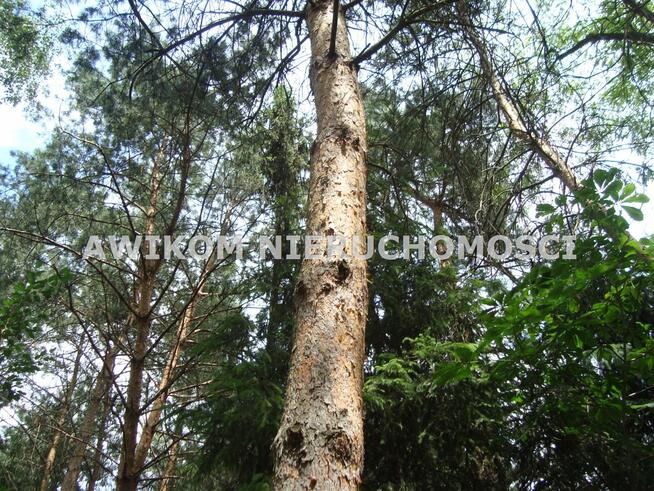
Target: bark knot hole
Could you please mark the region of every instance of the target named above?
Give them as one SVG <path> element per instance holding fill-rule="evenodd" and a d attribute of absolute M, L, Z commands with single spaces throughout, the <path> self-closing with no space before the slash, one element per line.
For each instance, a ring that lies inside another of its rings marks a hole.
<path fill-rule="evenodd" d="M 304 447 L 304 437 L 300 429 L 291 428 L 286 431 L 285 447 L 286 453 L 294 460 L 294 464 L 298 469 L 303 465 L 304 457 L 307 455 Z"/>
<path fill-rule="evenodd" d="M 336 278 L 339 283 L 343 283 L 350 277 L 351 273 L 351 269 L 349 265 L 346 260 L 340 260 L 337 265 L 337 271 Z"/>
<path fill-rule="evenodd" d="M 303 436 L 301 431 L 296 429 L 287 429 L 286 445 L 288 449 L 292 452 L 298 452 L 302 448 L 303 444 Z"/>
<path fill-rule="evenodd" d="M 343 462 L 346 463 L 350 461 L 352 457 L 352 442 L 348 435 L 342 431 L 338 431 L 331 434 L 328 441 L 328 449 L 332 454 Z"/>

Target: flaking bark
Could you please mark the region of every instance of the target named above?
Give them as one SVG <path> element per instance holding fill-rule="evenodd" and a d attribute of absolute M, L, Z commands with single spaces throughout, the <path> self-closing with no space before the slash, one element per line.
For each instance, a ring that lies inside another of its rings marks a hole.
<path fill-rule="evenodd" d="M 359 489 L 363 463 L 363 410 L 362 395 L 365 323 L 367 311 L 367 281 L 365 260 L 353 259 L 349 245 L 344 248 L 349 259 L 328 258 L 303 260 L 296 289 L 296 332 L 282 421 L 273 445 L 275 457 L 274 488 L 278 490 L 320 489 L 324 490 Z M 320 236 L 365 237 L 366 141 L 364 111 L 355 68 L 352 63 L 344 15 L 339 11 L 334 56 L 329 55 L 333 10 L 333 0 L 311 2 L 307 8 L 307 20 L 311 42 L 311 83 L 317 111 L 317 136 L 312 151 L 308 210 L 307 233 Z"/>

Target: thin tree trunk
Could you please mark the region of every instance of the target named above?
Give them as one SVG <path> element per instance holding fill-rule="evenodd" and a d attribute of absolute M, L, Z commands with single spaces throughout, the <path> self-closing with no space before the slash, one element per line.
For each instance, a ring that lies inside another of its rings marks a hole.
<path fill-rule="evenodd" d="M 104 470 L 102 463 L 102 451 L 104 440 L 106 433 L 106 426 L 112 404 L 112 400 L 109 389 L 105 394 L 100 420 L 93 459 L 93 465 L 89 474 L 89 481 L 87 487 L 87 491 L 94 491 L 96 484 L 100 479 Z"/>
<path fill-rule="evenodd" d="M 123 426 L 123 448 L 119 470 L 117 489 L 121 491 L 136 490 L 138 479 L 138 474 L 135 468 L 135 452 L 137 444 L 137 435 L 139 418 L 141 413 L 140 406 L 145 358 L 147 351 L 147 341 L 150 329 L 150 304 L 153 291 L 153 277 L 145 273 L 139 289 L 138 316 L 135 322 L 136 338 L 133 352 L 130 363 L 130 374 L 127 389 L 127 398 Z"/>
<path fill-rule="evenodd" d="M 174 381 L 173 377 L 190 330 L 197 305 L 201 297 L 204 286 L 215 265 L 216 253 L 215 249 L 204 266 L 199 279 L 195 295 L 186 307 L 178 326 L 175 342 L 170 351 L 158 386 L 158 393 L 153 402 L 135 452 L 134 466 L 137 473 L 144 466 L 147 454 L 151 446 L 155 431 L 160 421 L 162 412 Z"/>
<path fill-rule="evenodd" d="M 534 128 L 529 126 L 527 122 L 512 99 L 509 91 L 500 80 L 493 65 L 490 55 L 484 42 L 478 35 L 461 3 L 459 3 L 459 18 L 465 34 L 471 44 L 477 52 L 481 62 L 482 70 L 490 82 L 493 94 L 506 120 L 512 134 L 518 139 L 523 141 L 539 155 L 542 160 L 570 191 L 578 191 L 584 187 L 573 169 L 568 165 L 566 160 L 549 141 L 546 136 L 540 135 Z M 626 236 L 630 241 L 635 241 L 634 237 L 628 232 L 614 230 L 606 227 L 605 232 L 619 242 L 624 241 Z M 581 204 L 586 207 L 592 206 L 602 213 L 607 211 L 603 205 L 581 198 Z M 637 253 L 643 257 L 652 260 L 651 256 L 647 254 L 639 247 Z"/>
<path fill-rule="evenodd" d="M 152 408 L 149 413 L 145 424 L 136 450 L 135 459 L 135 468 L 140 469 L 143 467 L 154 436 L 155 431 L 161 419 L 161 414 L 166 402 L 172 383 L 173 375 L 178 363 L 194 314 L 197 297 L 189 303 L 180 321 L 175 342 L 170 352 L 162 374 L 158 388 L 158 394 L 152 404 Z"/>
<path fill-rule="evenodd" d="M 83 349 L 83 345 L 79 345 L 70 381 L 64 393 L 64 398 L 59 413 L 54 430 L 54 436 L 45 461 L 42 479 L 40 485 L 40 491 L 47 491 L 49 484 L 52 471 L 56 458 L 57 451 L 62 437 L 61 429 L 65 424 L 68 413 L 70 408 L 70 404 L 77 384 Z"/>
<path fill-rule="evenodd" d="M 151 323 L 151 304 L 156 273 L 161 263 L 160 260 L 144 258 L 148 253 L 148 243 L 144 242 L 138 281 L 136 286 L 134 326 L 136 337 L 130 363 L 130 371 L 127 388 L 126 404 L 123 425 L 123 443 L 117 481 L 117 491 L 135 491 L 138 483 L 139 472 L 135 465 L 135 456 L 137 445 L 138 424 L 141 413 L 140 405 L 147 346 Z M 151 177 L 149 206 L 146 215 L 144 235 L 154 235 L 160 183 L 160 162 L 163 158 L 165 144 L 163 144 L 160 153 L 154 161 Z"/>
<path fill-rule="evenodd" d="M 87 447 L 91 439 L 101 403 L 109 389 L 112 381 L 114 366 L 118 348 L 115 346 L 108 349 L 104 359 L 102 367 L 96 379 L 92 394 L 76 439 L 74 440 L 72 452 L 67 472 L 62 485 L 62 491 L 75 491 L 78 478 Z"/>
<path fill-rule="evenodd" d="M 273 445 L 275 458 L 274 487 L 279 490 L 322 489 L 331 491 L 341 489 L 359 489 L 363 463 L 363 409 L 362 394 L 365 326 L 367 311 L 366 260 L 353 258 L 351 248 L 345 246 L 346 259 L 305 259 L 302 264 L 296 289 L 296 332 L 282 421 Z M 309 234 L 324 236 L 360 237 L 361 253 L 365 244 L 366 138 L 364 111 L 355 68 L 352 63 L 344 14 L 339 11 L 335 42 L 335 57 L 330 54 L 333 7 L 333 0 L 318 0 L 307 4 L 307 19 L 312 48 L 311 81 L 317 112 L 317 137 L 312 150 L 307 229 Z"/>
<path fill-rule="evenodd" d="M 169 451 L 168 460 L 165 469 L 163 478 L 161 482 L 160 491 L 170 491 L 174 477 L 174 472 L 176 467 L 178 448 L 179 448 L 180 440 L 176 440 L 171 447 Z"/>
<path fill-rule="evenodd" d="M 546 138 L 538 134 L 534 129 L 529 127 L 516 105 L 511 99 L 510 95 L 498 77 L 485 44 L 478 35 L 462 5 L 459 4 L 459 17 L 466 36 L 478 54 L 483 72 L 490 83 L 493 94 L 500 108 L 513 135 L 524 142 L 538 154 L 554 174 L 572 191 L 578 190 L 581 186 L 575 173 L 568 165 L 566 161 L 560 154 L 549 142 Z"/>

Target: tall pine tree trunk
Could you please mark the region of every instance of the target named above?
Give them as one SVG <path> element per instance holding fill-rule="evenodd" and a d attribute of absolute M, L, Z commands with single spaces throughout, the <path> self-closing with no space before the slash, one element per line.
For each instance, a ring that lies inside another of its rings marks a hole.
<path fill-rule="evenodd" d="M 158 392 L 150 407 L 150 411 L 143 427 L 139 441 L 135 451 L 134 468 L 140 471 L 144 466 L 157 428 L 160 423 L 163 410 L 175 379 L 175 372 L 191 329 L 197 306 L 201 298 L 205 284 L 215 267 L 216 257 L 215 249 L 204 266 L 199 279 L 196 291 L 183 312 L 176 331 L 175 341 L 171 347 L 158 384 Z"/>
<path fill-rule="evenodd" d="M 345 250 L 350 259 L 304 259 L 296 288 L 296 333 L 281 425 L 274 442 L 275 464 L 274 485 L 276 489 L 322 489 L 327 490 L 356 489 L 360 486 L 363 461 L 363 411 L 362 394 L 365 326 L 367 310 L 366 262 L 361 259 L 353 259 L 349 245 Z M 364 237 L 366 232 L 366 139 L 364 111 L 355 68 L 352 63 L 344 15 L 339 12 L 336 32 L 335 53 L 330 53 L 333 7 L 332 0 L 316 0 L 307 6 L 307 19 L 312 47 L 311 80 L 317 111 L 317 137 L 312 151 L 307 233 L 322 236 Z"/>
<path fill-rule="evenodd" d="M 156 275 L 161 263 L 160 259 L 145 259 L 150 252 L 148 242 L 143 242 L 138 277 L 135 290 L 134 309 L 137 313 L 132 316 L 133 321 L 131 325 L 135 331 L 135 339 L 130 361 L 130 369 L 127 387 L 126 402 L 123 424 L 123 438 L 120 465 L 118 469 L 117 486 L 117 491 L 133 491 L 137 489 L 140 471 L 136 466 L 136 457 L 138 425 L 141 414 L 141 396 L 151 322 L 152 297 Z M 159 154 L 155 159 L 151 175 L 149 203 L 145 219 L 145 225 L 144 236 L 154 235 L 156 218 L 158 207 L 159 190 L 161 182 L 160 166 L 164 157 L 165 144 L 162 144 Z"/>

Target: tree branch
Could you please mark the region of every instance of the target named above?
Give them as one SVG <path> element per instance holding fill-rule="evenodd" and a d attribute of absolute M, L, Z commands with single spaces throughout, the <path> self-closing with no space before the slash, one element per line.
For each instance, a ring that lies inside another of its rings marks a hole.
<path fill-rule="evenodd" d="M 419 17 L 440 5 L 439 3 L 428 5 L 409 14 L 401 16 L 395 26 L 388 31 L 378 42 L 364 50 L 355 57 L 352 62 L 354 66 L 358 66 L 363 61 L 367 60 L 384 47 L 391 42 L 398 33 L 405 28 L 418 21 Z"/>
<path fill-rule="evenodd" d="M 654 25 L 654 13 L 646 7 L 647 1 L 643 4 L 639 4 L 633 0 L 623 0 L 623 3 L 627 5 L 631 10 L 647 20 Z"/>
<path fill-rule="evenodd" d="M 592 33 L 588 35 L 583 39 L 567 50 L 557 56 L 557 60 L 560 60 L 578 51 L 587 45 L 605 41 L 613 42 L 618 41 L 638 43 L 646 44 L 654 46 L 654 34 L 631 31 L 624 31 L 626 32 L 614 33 Z"/>

